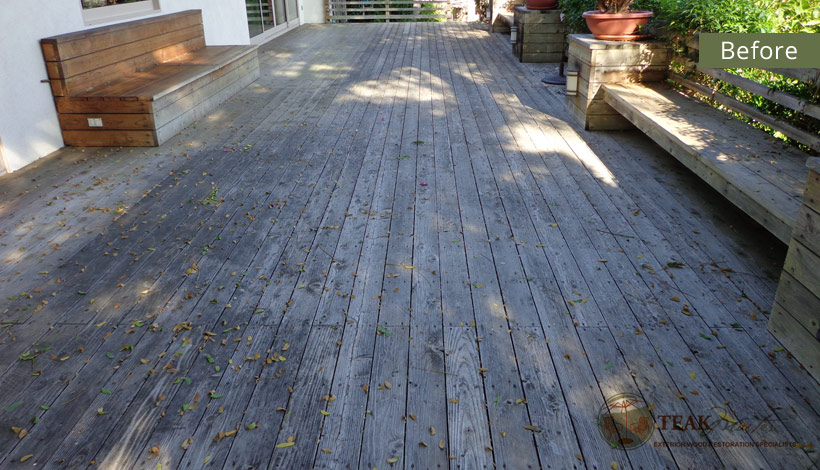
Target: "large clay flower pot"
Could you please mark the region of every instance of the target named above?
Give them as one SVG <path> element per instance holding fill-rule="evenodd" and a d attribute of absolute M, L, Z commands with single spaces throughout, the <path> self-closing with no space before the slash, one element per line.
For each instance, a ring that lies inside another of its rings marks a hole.
<path fill-rule="evenodd" d="M 537 10 L 549 10 L 557 8 L 558 4 L 558 0 L 526 0 L 525 4 L 528 9 Z"/>
<path fill-rule="evenodd" d="M 624 13 L 613 14 L 603 13 L 596 10 L 584 12 L 582 16 L 586 19 L 587 24 L 596 39 L 611 40 L 632 40 L 644 37 L 633 34 L 638 27 L 646 24 L 653 15 L 652 11 L 635 11 Z"/>

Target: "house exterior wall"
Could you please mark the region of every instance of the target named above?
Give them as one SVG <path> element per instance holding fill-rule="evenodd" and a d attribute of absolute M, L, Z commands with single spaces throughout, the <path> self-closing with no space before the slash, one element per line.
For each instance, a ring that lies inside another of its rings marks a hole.
<path fill-rule="evenodd" d="M 4 2 L 0 20 L 0 136 L 9 170 L 14 171 L 62 147 L 63 143 L 55 108 L 49 85 L 40 81 L 47 78 L 44 62 L 39 44 L 41 38 L 92 28 L 100 25 L 88 26 L 84 23 L 80 0 L 26 0 Z M 140 18 L 192 9 L 202 9 L 206 41 L 210 45 L 249 45 L 249 34 L 244 0 L 159 0 L 160 10 Z"/>
<path fill-rule="evenodd" d="M 302 0 L 302 10 L 300 13 L 303 19 L 303 23 L 325 23 L 325 0 Z"/>

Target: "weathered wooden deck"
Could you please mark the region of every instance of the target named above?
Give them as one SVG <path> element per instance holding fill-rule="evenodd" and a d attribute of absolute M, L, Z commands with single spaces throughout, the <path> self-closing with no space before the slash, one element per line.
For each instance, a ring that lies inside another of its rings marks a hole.
<path fill-rule="evenodd" d="M 26 170 L 0 178 L 0 291 L 0 395 L 0 468 L 200 469 L 207 468 L 399 468 L 810 469 L 818 457 L 811 446 L 765 447 L 758 442 L 817 443 L 820 432 L 820 388 L 765 330 L 784 248 L 639 134 L 588 133 L 571 123 L 559 92 L 545 88 L 529 69 L 514 61 L 502 39 L 464 25 L 441 23 L 304 26 L 262 48 L 263 78 L 159 149 L 69 149 Z M 669 422 L 645 445 L 629 452 L 609 447 L 595 421 L 604 399 L 617 393 L 639 393 L 662 426 L 662 415 L 682 415 L 684 431 Z M 688 415 L 705 416 L 712 429 L 704 434 L 685 426 Z M 686 442 L 715 444 L 689 448 Z"/>

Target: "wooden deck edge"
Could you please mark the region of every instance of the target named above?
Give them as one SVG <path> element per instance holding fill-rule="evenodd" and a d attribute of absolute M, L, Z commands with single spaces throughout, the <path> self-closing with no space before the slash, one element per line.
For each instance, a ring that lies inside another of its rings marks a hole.
<path fill-rule="evenodd" d="M 76 32 L 70 33 L 44 38 L 40 40 L 40 44 L 62 44 L 74 41 L 88 39 L 98 35 L 105 35 L 110 33 L 129 29 L 138 26 L 147 26 L 151 24 L 165 22 L 171 20 L 177 20 L 189 16 L 201 16 L 202 11 L 198 9 L 191 9 L 165 15 L 153 16 L 146 18 L 114 25 L 101 26 Z"/>

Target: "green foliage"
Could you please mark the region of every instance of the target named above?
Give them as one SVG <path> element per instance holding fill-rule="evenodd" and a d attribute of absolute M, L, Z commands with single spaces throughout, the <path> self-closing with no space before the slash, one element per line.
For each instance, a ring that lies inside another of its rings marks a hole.
<path fill-rule="evenodd" d="M 820 2 L 816 0 L 637 0 L 629 8 L 634 11 L 645 10 L 653 11 L 655 15 L 647 27 L 654 32 L 662 32 L 667 36 L 691 36 L 697 32 L 748 33 L 795 33 L 799 32 L 812 33 L 820 33 Z M 597 0 L 562 0 L 562 9 L 566 16 L 565 21 L 570 33 L 589 33 L 585 21 L 581 16 L 584 11 L 596 10 Z"/>
<path fill-rule="evenodd" d="M 719 90 L 720 92 L 757 108 L 763 112 L 811 133 L 820 133 L 820 121 L 801 113 L 730 84 L 696 73 L 692 78 Z M 805 83 L 770 71 L 759 69 L 729 69 L 729 71 L 771 88 L 779 90 L 809 102 L 820 103 L 820 84 Z M 761 124 L 750 120 L 741 114 L 735 114 L 736 117 L 783 140 L 788 141 L 806 151 L 811 150 L 798 142 L 792 141 L 785 136 Z"/>
<path fill-rule="evenodd" d="M 436 9 L 436 4 L 430 3 L 422 3 L 420 8 L 419 14 L 427 15 L 438 14 L 443 14 L 443 11 Z M 424 22 L 442 22 L 446 20 L 443 18 L 424 18 L 417 21 Z"/>
<path fill-rule="evenodd" d="M 668 2 L 672 8 L 667 9 L 669 30 L 682 35 L 688 35 L 694 32 L 749 33 L 765 33 L 774 31 L 774 19 L 769 10 L 758 0 L 688 0 L 684 1 Z"/>
<path fill-rule="evenodd" d="M 816 33 L 820 32 L 820 3 L 816 0 L 770 0 L 768 6 L 773 17 L 775 26 L 774 32 L 800 33 Z"/>
<path fill-rule="evenodd" d="M 569 33 L 589 33 L 589 31 L 583 18 L 582 19 L 582 14 L 586 11 L 594 10 L 596 6 L 596 0 L 563 0 L 561 6 L 564 16 L 564 22 Z"/>

